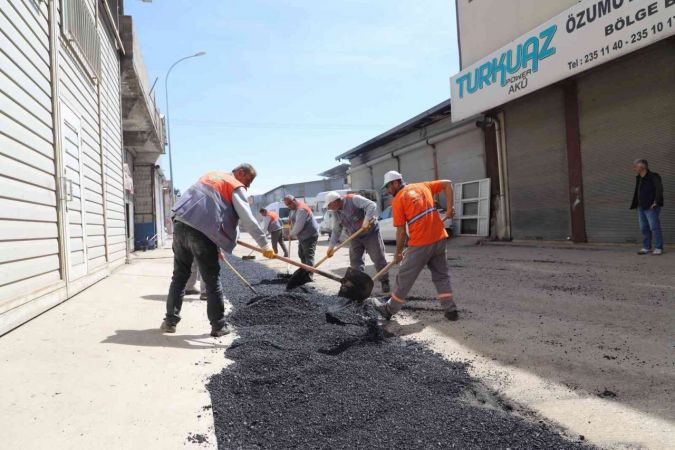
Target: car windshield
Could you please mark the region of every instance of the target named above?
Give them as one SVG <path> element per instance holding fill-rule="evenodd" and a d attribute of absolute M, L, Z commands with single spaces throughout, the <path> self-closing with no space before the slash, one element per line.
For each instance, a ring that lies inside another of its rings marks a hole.
<path fill-rule="evenodd" d="M 280 218 L 286 218 L 289 216 L 290 210 L 289 208 L 279 208 L 279 212 L 278 213 Z"/>
<path fill-rule="evenodd" d="M 391 206 L 390 206 L 381 212 L 379 219 L 381 220 L 388 219 L 392 217 Z"/>

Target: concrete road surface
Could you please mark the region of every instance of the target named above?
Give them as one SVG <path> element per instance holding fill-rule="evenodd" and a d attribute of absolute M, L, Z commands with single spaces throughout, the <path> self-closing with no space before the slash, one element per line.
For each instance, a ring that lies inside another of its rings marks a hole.
<path fill-rule="evenodd" d="M 675 320 L 675 255 L 638 257 L 630 247 L 584 250 L 508 245 L 474 246 L 472 240 L 449 240 L 449 260 L 460 316 L 459 322 L 448 322 L 437 312 L 428 271 L 423 273 L 410 295 L 417 297 L 386 328 L 395 334 L 422 341 L 448 359 L 470 361 L 473 375 L 514 403 L 561 425 L 570 433 L 607 448 L 675 448 L 675 357 L 673 351 Z M 134 263 L 77 296 L 0 338 L 0 422 L 3 430 L 0 448 L 22 449 L 123 448 L 216 448 L 209 398 L 204 381 L 227 365 L 222 352 L 234 338 L 210 339 L 204 303 L 191 296 L 184 305 L 184 318 L 175 336 L 158 333 L 171 272 L 171 251 L 141 253 Z M 323 267 L 341 275 L 348 262 L 347 250 L 342 250 Z M 337 293 L 338 284 L 316 277 L 315 288 Z M 285 272 L 287 264 L 258 257 L 254 262 Z M 317 257 L 324 255 L 326 239 L 321 240 Z M 238 248 L 234 254 L 241 256 L 250 252 Z M 369 260 L 368 272 L 375 272 Z"/>

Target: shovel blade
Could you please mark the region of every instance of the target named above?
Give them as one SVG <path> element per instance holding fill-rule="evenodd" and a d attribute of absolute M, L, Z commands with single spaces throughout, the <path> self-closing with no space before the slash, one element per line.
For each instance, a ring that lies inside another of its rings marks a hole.
<path fill-rule="evenodd" d="M 374 286 L 374 282 L 366 273 L 350 268 L 349 268 L 341 282 L 341 287 L 337 295 L 356 301 L 362 301 L 368 298 L 372 292 Z"/>
<path fill-rule="evenodd" d="M 312 281 L 310 274 L 307 270 L 300 268 L 295 271 L 291 276 L 288 281 L 286 286 L 286 290 L 291 290 L 298 287 L 308 283 Z"/>

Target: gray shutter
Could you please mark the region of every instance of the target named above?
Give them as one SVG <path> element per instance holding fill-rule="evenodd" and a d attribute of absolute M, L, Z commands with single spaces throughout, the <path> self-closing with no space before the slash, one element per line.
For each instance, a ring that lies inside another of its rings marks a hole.
<path fill-rule="evenodd" d="M 471 124 L 467 131 L 444 141 L 439 142 L 436 146 L 437 156 L 439 168 L 439 177 L 442 179 L 449 179 L 456 183 L 467 181 L 482 179 L 486 177 L 486 173 L 484 155 L 484 139 L 482 131 L 478 128 Z"/>
<path fill-rule="evenodd" d="M 570 235 L 568 181 L 563 93 L 560 88 L 554 87 L 528 96 L 506 107 L 508 179 L 510 192 L 512 234 L 514 239 L 564 240 Z"/>
<path fill-rule="evenodd" d="M 369 168 L 364 165 L 363 166 L 359 166 L 350 170 L 351 185 L 352 189 L 371 189 L 371 183 L 370 172 Z"/>
<path fill-rule="evenodd" d="M 662 176 L 666 202 L 661 214 L 665 242 L 675 242 L 675 209 L 669 201 L 675 191 L 675 42 L 671 39 L 595 71 L 579 79 L 579 92 L 586 230 L 590 242 L 637 242 L 640 238 L 636 212 L 629 209 L 635 187 L 635 175 L 632 171 L 632 161 L 638 158 L 648 159 L 651 169 Z"/>
<path fill-rule="evenodd" d="M 407 182 L 414 182 L 429 181 L 435 179 L 434 172 L 433 154 L 431 148 L 425 148 L 420 150 L 416 150 L 411 152 L 405 153 L 399 156 L 400 162 L 401 173 Z"/>

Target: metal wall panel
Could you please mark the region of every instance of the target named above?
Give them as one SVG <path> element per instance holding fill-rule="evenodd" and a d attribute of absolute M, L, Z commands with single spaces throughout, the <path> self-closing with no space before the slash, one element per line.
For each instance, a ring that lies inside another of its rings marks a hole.
<path fill-rule="evenodd" d="M 351 189 L 371 189 L 371 183 L 370 170 L 365 166 L 360 166 L 354 170 L 350 171 Z"/>
<path fill-rule="evenodd" d="M 53 146 L 52 111 L 51 100 L 48 25 L 45 5 L 35 5 L 22 1 L 0 0 L 0 315 L 12 299 L 26 294 L 27 286 L 29 291 L 41 289 L 60 280 L 55 171 Z"/>
<path fill-rule="evenodd" d="M 508 172 L 510 194 L 512 235 L 514 239 L 566 240 L 570 235 L 570 229 L 566 138 L 563 93 L 560 87 L 553 87 L 530 95 L 505 107 Z"/>
<path fill-rule="evenodd" d="M 458 183 L 486 178 L 484 139 L 482 131 L 473 125 L 470 125 L 465 131 L 444 141 L 439 142 L 436 146 L 439 169 L 439 178 L 444 179 L 449 179 L 454 182 Z"/>
<path fill-rule="evenodd" d="M 586 231 L 590 242 L 639 242 L 640 234 L 635 211 L 629 210 L 635 184 L 635 176 L 632 170 L 632 161 L 638 158 L 648 159 L 651 169 L 662 176 L 667 205 L 662 210 L 661 221 L 666 242 L 675 242 L 675 211 L 671 200 L 675 191 L 675 39 L 670 39 L 583 76 L 578 80 L 579 92 L 582 156 L 585 201 Z"/>
<path fill-rule="evenodd" d="M 384 175 L 389 171 L 398 170 L 398 164 L 395 158 L 391 158 L 372 166 L 373 189 L 380 192 L 381 203 L 380 208 L 385 209 L 391 202 L 392 197 L 387 194 L 386 191 L 380 190 L 384 181 Z"/>
<path fill-rule="evenodd" d="M 430 147 L 406 153 L 399 156 L 401 173 L 407 182 L 412 182 L 429 181 L 434 179 L 434 166 L 432 149 Z M 381 187 L 382 182 L 380 182 Z"/>
<path fill-rule="evenodd" d="M 101 135 L 105 172 L 105 232 L 107 243 L 108 262 L 113 262 L 126 257 L 126 230 L 124 196 L 124 177 L 121 120 L 120 74 L 120 61 L 111 36 L 106 31 L 103 25 L 99 27 L 101 46 Z"/>

